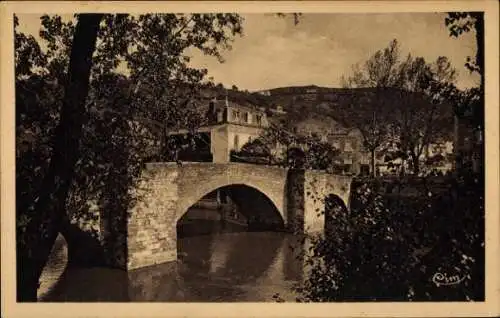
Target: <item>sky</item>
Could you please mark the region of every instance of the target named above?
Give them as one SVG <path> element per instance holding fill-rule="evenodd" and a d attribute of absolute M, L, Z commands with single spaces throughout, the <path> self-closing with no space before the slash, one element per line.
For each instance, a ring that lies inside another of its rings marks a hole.
<path fill-rule="evenodd" d="M 454 38 L 450 37 L 444 23 L 445 13 L 391 13 L 387 14 L 305 13 L 296 26 L 291 15 L 282 19 L 273 14 L 243 14 L 244 36 L 234 38 L 231 50 L 223 51 L 224 63 L 220 63 L 215 58 L 206 56 L 196 51 L 192 51 L 192 66 L 208 69 L 209 76 L 213 77 L 216 83 L 221 83 L 228 87 L 235 85 L 240 89 L 254 91 L 286 86 L 314 85 L 329 87 L 340 87 L 340 79 L 342 75 L 349 75 L 353 64 L 365 62 L 376 50 L 385 48 L 392 39 L 397 39 L 401 46 L 402 55 L 422 56 L 428 61 L 433 61 L 440 56 L 447 56 L 458 71 L 457 86 L 461 88 L 476 86 L 479 81 L 478 76 L 469 72 L 464 66 L 467 56 L 475 56 L 475 36 L 473 32 Z M 32 15 L 19 15 L 21 31 L 37 34 L 40 26 L 39 17 Z"/>

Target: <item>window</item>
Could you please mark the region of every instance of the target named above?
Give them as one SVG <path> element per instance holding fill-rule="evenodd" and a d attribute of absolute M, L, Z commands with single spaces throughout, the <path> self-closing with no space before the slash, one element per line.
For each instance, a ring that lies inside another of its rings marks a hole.
<path fill-rule="evenodd" d="M 232 116 L 233 120 L 239 120 L 239 112 L 235 110 L 232 111 Z"/>
<path fill-rule="evenodd" d="M 212 100 L 209 104 L 209 113 L 211 114 L 215 113 L 215 104 Z"/>
<path fill-rule="evenodd" d="M 353 161 L 352 158 L 344 158 L 343 161 L 344 164 L 347 165 L 352 165 Z"/>
<path fill-rule="evenodd" d="M 236 135 L 234 137 L 234 149 L 237 150 L 238 150 L 239 146 L 239 137 L 240 136 Z"/>
<path fill-rule="evenodd" d="M 249 116 L 248 112 L 245 112 L 243 115 L 243 121 L 246 123 L 250 122 L 249 121 Z"/>

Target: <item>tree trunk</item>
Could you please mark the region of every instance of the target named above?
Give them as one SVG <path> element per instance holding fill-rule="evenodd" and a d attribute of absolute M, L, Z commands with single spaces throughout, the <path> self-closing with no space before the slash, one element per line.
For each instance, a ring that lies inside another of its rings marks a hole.
<path fill-rule="evenodd" d="M 371 149 L 371 163 L 370 161 L 371 169 L 371 173 L 372 177 L 376 178 L 376 174 L 375 159 L 375 149 Z"/>
<path fill-rule="evenodd" d="M 412 171 L 415 176 L 418 176 L 419 172 L 420 172 L 419 159 L 417 155 L 412 155 L 411 158 L 412 167 Z"/>
<path fill-rule="evenodd" d="M 41 273 L 49 255 L 53 244 L 59 232 L 60 226 L 66 214 L 65 207 L 67 196 L 74 172 L 74 167 L 78 157 L 78 151 L 85 111 L 85 101 L 88 95 L 90 74 L 92 63 L 92 55 L 95 49 L 101 14 L 80 14 L 78 20 L 74 34 L 68 72 L 68 81 L 66 85 L 60 121 L 55 131 L 53 143 L 53 151 L 48 171 L 43 181 L 39 197 L 34 208 L 35 212 L 29 223 L 23 236 L 18 238 L 17 269 L 17 301 L 36 301 L 38 284 Z"/>

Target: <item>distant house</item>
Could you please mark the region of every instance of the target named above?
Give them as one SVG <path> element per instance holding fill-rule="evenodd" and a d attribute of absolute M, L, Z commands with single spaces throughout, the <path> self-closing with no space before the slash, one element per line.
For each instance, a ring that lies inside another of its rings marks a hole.
<path fill-rule="evenodd" d="M 366 175 L 370 174 L 370 160 L 369 153 L 364 149 L 362 136 L 358 129 L 347 129 L 341 132 L 332 133 L 328 134 L 328 140 L 335 148 L 340 150 L 339 162 L 337 164 L 337 172 L 359 175 L 359 174 Z"/>
<path fill-rule="evenodd" d="M 168 135 L 175 140 L 174 145 L 182 145 L 181 149 L 176 149 L 174 158 L 183 161 L 200 161 L 223 162 L 247 160 L 245 153 L 238 153 L 245 144 L 260 137 L 273 122 L 286 123 L 288 134 L 303 136 L 317 135 L 340 151 L 333 168 L 336 173 L 369 175 L 371 171 L 370 163 L 371 159 L 370 153 L 365 149 L 361 132 L 349 123 L 349 116 L 342 115 L 342 106 L 350 100 L 352 94 L 366 94 L 371 90 L 362 89 L 356 90 L 325 88 L 313 86 L 306 87 L 289 87 L 263 91 L 253 94 L 235 91 L 211 91 L 204 96 L 203 108 L 199 109 L 200 114 L 205 114 L 206 123 L 194 131 L 183 129 L 170 132 Z M 449 142 L 440 156 L 446 160 L 436 160 L 435 149 L 443 147 L 437 143 L 430 146 L 422 155 L 422 169 L 426 165 L 433 169 L 445 171 L 450 168 Z M 406 162 L 398 159 L 388 161 L 384 153 L 376 153 L 375 161 L 377 174 L 398 173 L 405 168 Z M 261 162 L 272 163 L 274 158 L 277 163 L 288 159 L 286 154 L 290 147 L 298 146 L 307 153 L 307 145 L 276 145 L 269 149 L 272 158 Z M 189 140 L 191 145 L 184 144 Z M 302 102 L 296 101 L 300 97 Z M 328 116 L 323 115 L 328 112 Z"/>
<path fill-rule="evenodd" d="M 356 175 L 369 173 L 369 158 L 368 153 L 364 150 L 362 136 L 358 129 L 348 128 L 331 118 L 327 117 L 322 117 L 307 115 L 304 119 L 293 124 L 293 129 L 295 134 L 303 136 L 310 136 L 315 135 L 320 137 L 323 142 L 327 142 L 340 151 L 339 155 L 333 169 L 335 173 L 346 174 L 352 174 Z"/>
<path fill-rule="evenodd" d="M 190 132 L 186 129 L 182 129 L 174 132 L 170 132 L 169 136 L 174 138 L 183 139 L 188 133 L 193 133 L 194 137 L 195 149 L 191 149 L 191 147 L 186 147 L 186 151 L 181 150 L 178 159 L 189 161 L 210 161 L 220 163 L 231 161 L 231 151 L 239 151 L 244 144 L 259 137 L 265 128 L 269 126 L 267 115 L 265 110 L 250 104 L 244 105 L 235 101 L 231 100 L 226 96 L 224 99 L 213 98 L 208 104 L 208 108 L 206 112 L 207 124 L 197 129 L 196 132 Z"/>

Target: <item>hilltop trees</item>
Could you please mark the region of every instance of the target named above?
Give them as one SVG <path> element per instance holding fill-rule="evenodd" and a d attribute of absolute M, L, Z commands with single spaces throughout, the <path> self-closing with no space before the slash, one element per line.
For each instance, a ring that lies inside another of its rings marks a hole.
<path fill-rule="evenodd" d="M 474 174 L 463 174 L 438 181 L 443 185 L 435 184 L 430 179 L 396 180 L 397 185 L 416 189 L 418 193 L 412 196 L 392 191 L 385 193 L 383 180 L 375 179 L 352 186 L 356 195 L 349 214 L 338 213 L 327 205 L 323 214 L 329 214 L 332 230 L 328 237 L 314 237 L 306 261 L 313 265 L 309 276 L 298 290 L 302 296 L 298 301 L 359 301 L 392 300 L 429 301 L 445 300 L 484 301 L 484 245 L 484 182 Z M 409 159 L 414 173 L 419 173 L 419 158 L 425 146 L 439 139 L 450 137 L 452 108 L 462 116 L 468 111 L 481 106 L 482 89 L 459 90 L 454 86 L 455 70 L 444 56 L 431 63 L 426 62 L 423 58 L 409 56 L 403 60 L 389 58 L 393 41 L 386 50 L 377 52 L 363 67 L 358 68 L 350 78 L 345 79 L 346 86 L 367 88 L 366 96 L 351 99 L 350 112 L 359 112 L 352 117 L 354 124 L 367 127 L 363 133 L 372 130 L 374 136 L 382 130 L 371 123 L 380 123 L 379 118 L 384 118 L 386 127 L 381 139 L 387 141 L 391 150 L 404 159 Z M 457 13 L 449 16 L 445 22 L 454 36 L 471 29 L 474 24 L 482 27 L 481 14 Z M 443 272 L 452 273 L 461 279 L 460 283 L 447 288 L 440 279 Z M 482 67 L 468 66 L 478 71 Z M 478 38 L 478 46 L 484 41 Z M 482 55 L 480 46 L 477 54 Z M 390 92 L 388 96 L 379 93 Z"/>
<path fill-rule="evenodd" d="M 36 300 L 37 282 L 54 240 L 70 212 L 83 217 L 88 216 L 88 199 L 92 198 L 107 210 L 123 210 L 132 200 L 127 191 L 137 178 L 142 160 L 150 148 L 155 149 L 157 136 L 164 133 L 165 128 L 188 121 L 193 127 L 199 123 L 191 107 L 198 84 L 204 79 L 206 71 L 188 67 L 189 58 L 185 52 L 187 48 L 196 48 L 221 60 L 220 48 L 227 47 L 231 37 L 242 32 L 241 18 L 234 14 L 202 14 L 88 15 L 77 15 L 76 25 L 71 21 L 65 22 L 58 16 L 43 16 L 40 35 L 48 48 L 43 50 L 34 37 L 22 34 L 15 28 L 16 91 L 16 131 L 17 145 L 16 154 L 18 281 L 18 301 Z M 113 224 L 118 228 L 124 224 Z"/>
<path fill-rule="evenodd" d="M 373 173 L 375 162 L 375 153 L 380 150 L 389 151 L 400 154 L 403 160 L 409 159 L 410 167 L 414 174 L 418 174 L 420 170 L 420 158 L 425 148 L 431 143 L 437 139 L 450 128 L 447 123 L 450 119 L 444 92 L 455 79 L 455 72 L 446 57 L 440 57 L 433 63 L 428 63 L 422 58 L 409 55 L 401 62 L 399 43 L 394 39 L 387 48 L 378 51 L 373 55 L 361 66 L 357 65 L 353 67 L 353 74 L 343 78 L 344 87 L 353 88 L 366 88 L 357 96 L 353 96 L 347 104 L 348 111 L 343 112 L 345 119 L 361 131 L 365 146 L 371 153 L 371 168 Z"/>
<path fill-rule="evenodd" d="M 446 57 L 439 57 L 434 63 L 429 64 L 422 58 L 414 58 L 409 55 L 405 61 L 400 64 L 398 89 L 395 100 L 400 106 L 393 107 L 394 117 L 392 124 L 396 135 L 396 148 L 409 158 L 410 168 L 416 176 L 420 171 L 420 162 L 424 149 L 433 143 L 451 135 L 452 128 L 451 124 L 452 116 L 452 110 L 442 92 L 451 83 L 455 80 L 455 71 Z"/>
<path fill-rule="evenodd" d="M 370 164 L 370 168 L 372 176 L 376 175 L 375 159 L 377 151 L 390 143 L 391 131 L 391 111 L 387 102 L 390 100 L 390 95 L 395 92 L 389 89 L 396 85 L 398 72 L 399 52 L 399 43 L 394 39 L 387 48 L 377 51 L 363 66 L 357 65 L 353 65 L 353 74 L 347 77 L 342 77 L 341 80 L 345 88 L 375 88 L 372 90 L 367 90 L 357 95 L 352 95 L 346 105 L 346 110 L 340 114 L 344 114 L 343 121 L 349 122 L 358 129 L 362 133 L 364 147 L 370 152 L 371 159 Z"/>

